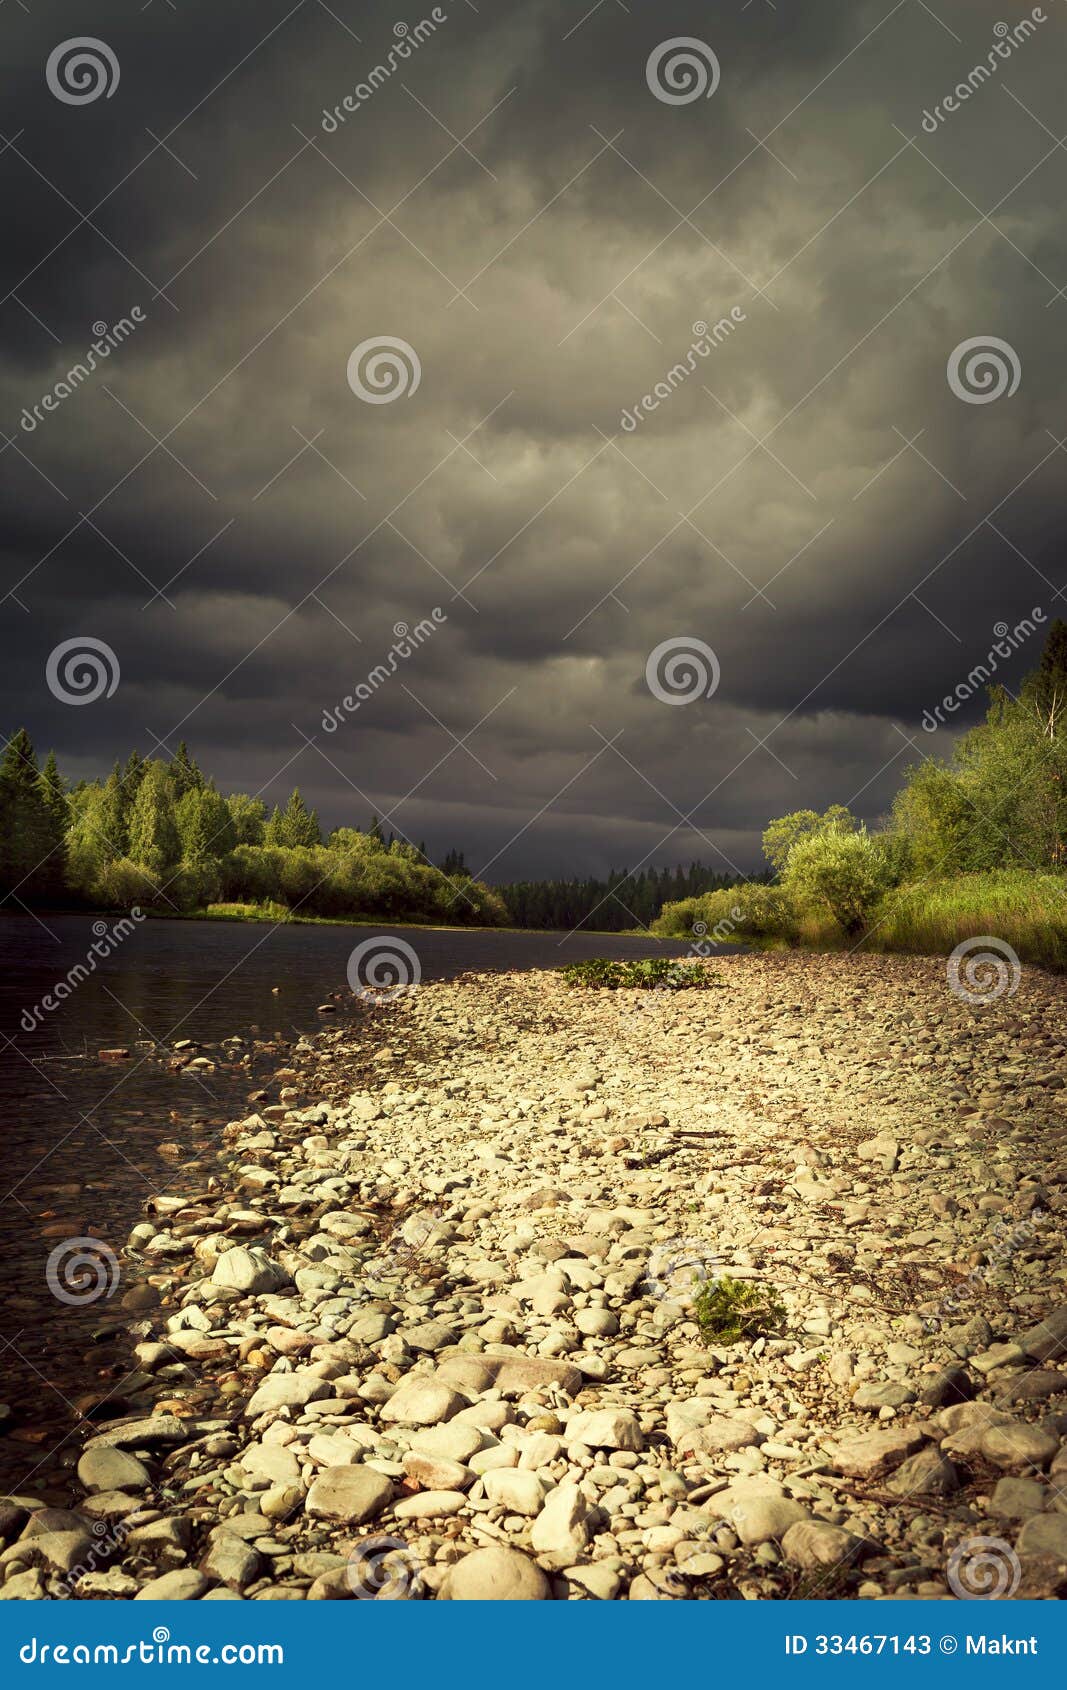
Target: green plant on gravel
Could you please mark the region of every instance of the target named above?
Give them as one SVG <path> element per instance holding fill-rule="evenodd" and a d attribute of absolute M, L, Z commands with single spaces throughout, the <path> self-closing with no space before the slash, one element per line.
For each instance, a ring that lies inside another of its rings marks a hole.
<path fill-rule="evenodd" d="M 568 965 L 561 970 L 563 979 L 569 987 L 587 986 L 606 990 L 629 989 L 705 989 L 721 984 L 700 962 L 687 962 L 661 958 L 640 960 L 624 960 L 595 958 Z"/>
<path fill-rule="evenodd" d="M 724 1276 L 704 1283 L 694 1301 L 695 1314 L 703 1340 L 709 1347 L 730 1345 L 744 1339 L 752 1340 L 780 1332 L 786 1319 L 786 1310 L 771 1290 L 749 1282 L 741 1283 Z"/>

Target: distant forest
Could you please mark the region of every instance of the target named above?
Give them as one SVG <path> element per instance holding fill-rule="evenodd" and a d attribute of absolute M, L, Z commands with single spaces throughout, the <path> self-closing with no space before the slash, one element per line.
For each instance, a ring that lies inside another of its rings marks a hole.
<path fill-rule="evenodd" d="M 572 929 L 585 925 L 591 930 L 618 932 L 650 925 L 666 903 L 696 897 L 733 885 L 738 877 L 722 875 L 695 861 L 686 868 L 641 869 L 637 874 L 624 869 L 610 871 L 606 879 L 587 878 L 570 880 L 526 881 L 499 885 L 496 890 L 508 909 L 510 919 L 515 926 L 539 929 Z"/>
<path fill-rule="evenodd" d="M 698 863 L 674 870 L 612 871 L 607 879 L 525 882 L 493 888 L 474 878 L 461 851 L 452 849 L 435 865 L 424 848 L 386 833 L 373 816 L 364 830 L 339 827 L 324 838 L 317 815 L 295 788 L 284 805 L 268 809 L 261 799 L 237 792 L 223 797 L 183 743 L 170 761 L 142 758 L 135 750 L 103 780 L 65 783 L 53 752 L 41 767 L 29 734 L 22 728 L 9 741 L 0 760 L 0 906 L 10 911 L 35 907 L 125 909 L 135 906 L 160 914 L 262 912 L 267 918 L 313 917 L 448 923 L 620 931 L 649 925 L 666 902 L 698 896 L 731 883 Z"/>

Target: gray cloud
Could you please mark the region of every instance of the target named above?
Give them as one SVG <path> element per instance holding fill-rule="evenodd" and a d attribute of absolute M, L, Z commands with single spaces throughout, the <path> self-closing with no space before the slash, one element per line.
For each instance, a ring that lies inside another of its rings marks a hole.
<path fill-rule="evenodd" d="M 65 107 L 47 91 L 43 65 L 71 27 L 57 3 L 3 19 L 13 72 L 0 174 L 8 208 L 1 294 L 4 536 L 5 723 L 21 722 L 76 775 L 97 773 L 130 745 L 185 737 L 224 785 L 305 790 L 332 824 L 390 810 L 395 826 L 439 851 L 454 841 L 494 876 L 703 855 L 753 868 L 765 819 L 800 804 L 850 801 L 871 819 L 888 807 L 922 714 L 988 651 L 993 623 L 1062 606 L 1060 397 L 1067 240 L 1058 213 L 1066 167 L 1054 133 L 1067 30 L 1063 0 L 1047 0 L 1045 23 L 931 136 L 921 121 L 996 41 L 994 4 L 897 5 L 630 9 L 540 3 L 444 7 L 446 22 L 332 135 L 319 122 L 426 12 L 376 5 L 156 3 L 143 13 L 102 0 L 91 24 L 122 64 L 114 97 Z M 80 632 L 112 643 L 123 669 L 115 697 L 84 709 L 62 707 L 44 686 L 47 653 Z M 722 665 L 717 693 L 681 709 L 657 703 L 644 682 L 647 653 L 678 633 L 706 640 Z M 674 35 L 704 38 L 722 66 L 715 97 L 676 107 L 655 100 L 644 80 L 649 52 Z M 952 348 L 978 334 L 1007 340 L 1022 363 L 1018 392 L 986 406 L 961 403 L 945 379 Z M 409 341 L 422 367 L 417 392 L 384 406 L 360 402 L 345 375 L 355 345 L 382 334 Z M 435 604 L 449 619 L 335 735 L 320 718 Z M 115 323 L 139 303 L 147 320 L 31 433 L 18 422 L 89 348 L 95 322 Z M 696 323 L 726 317 L 734 306 L 745 320 L 630 432 L 619 424 L 689 353 Z"/>

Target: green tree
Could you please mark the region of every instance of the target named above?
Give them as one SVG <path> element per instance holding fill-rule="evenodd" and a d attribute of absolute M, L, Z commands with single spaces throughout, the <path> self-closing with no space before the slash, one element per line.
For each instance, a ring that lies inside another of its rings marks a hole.
<path fill-rule="evenodd" d="M 51 896 L 60 897 L 66 885 L 67 855 L 67 836 L 70 823 L 70 808 L 54 750 L 49 753 L 38 779 L 39 790 L 47 817 L 48 851 L 46 862 L 47 887 Z"/>
<path fill-rule="evenodd" d="M 852 833 L 833 828 L 801 837 L 790 851 L 782 878 L 782 889 L 799 909 L 828 910 L 847 936 L 854 937 L 863 932 L 874 906 L 892 884 L 893 868 L 884 840 L 869 835 L 864 827 Z"/>
<path fill-rule="evenodd" d="M 317 846 L 321 844 L 321 834 L 317 815 L 313 810 L 309 810 L 299 791 L 296 787 L 291 794 L 284 810 L 280 815 L 277 831 L 276 843 L 292 848 Z"/>
<path fill-rule="evenodd" d="M 121 793 L 115 776 L 106 783 L 83 783 L 70 794 L 69 803 L 71 819 L 66 841 L 66 857 L 68 881 L 71 889 L 89 901 L 110 902 L 100 891 L 103 875 L 110 865 L 124 858 L 126 832 Z"/>
<path fill-rule="evenodd" d="M 1067 622 L 1059 618 L 1051 624 L 1038 667 L 1022 688 L 1022 698 L 1035 709 L 1050 736 L 1063 731 L 1063 724 L 1067 711 Z"/>
<path fill-rule="evenodd" d="M 135 749 L 129 755 L 121 773 L 121 784 L 128 815 L 132 810 L 145 768 L 145 761 Z"/>
<path fill-rule="evenodd" d="M 51 750 L 41 770 L 39 780 L 41 793 L 56 830 L 60 833 L 64 833 L 68 827 L 70 818 L 65 786 L 59 770 L 55 752 Z"/>
<path fill-rule="evenodd" d="M 261 800 L 239 793 L 233 793 L 226 800 L 235 833 L 235 843 L 258 845 L 264 843 L 266 807 Z"/>
<path fill-rule="evenodd" d="M 0 761 L 0 891 L 22 901 L 48 891 L 54 874 L 51 862 L 57 843 L 50 813 L 42 787 L 34 748 L 27 730 L 19 729 L 9 742 Z"/>
<path fill-rule="evenodd" d="M 1037 669 L 1023 681 L 1017 699 L 1000 686 L 991 688 L 986 720 L 962 736 L 947 763 L 928 761 L 908 772 L 906 784 L 893 805 L 894 825 L 907 839 L 916 870 L 943 876 L 990 871 L 1002 868 L 1062 868 L 1067 860 L 1067 624 L 1053 622 Z"/>
<path fill-rule="evenodd" d="M 186 742 L 182 739 L 170 764 L 170 774 L 174 784 L 174 789 L 178 799 L 189 790 L 202 788 L 205 783 L 204 776 L 189 752 Z"/>
<path fill-rule="evenodd" d="M 858 825 L 845 806 L 832 805 L 821 816 L 813 810 L 803 810 L 791 813 L 771 822 L 763 834 L 762 845 L 764 855 L 777 872 L 782 872 L 794 847 L 803 839 L 831 832 L 852 832 Z"/>
<path fill-rule="evenodd" d="M 100 830 L 104 861 L 110 861 L 125 856 L 129 848 L 129 826 L 133 805 L 128 805 L 120 776 L 113 771 L 101 790 L 101 803 L 96 814 L 96 824 Z"/>
<path fill-rule="evenodd" d="M 173 788 L 166 764 L 151 759 L 147 764 L 130 820 L 129 833 L 129 857 L 157 877 L 162 877 L 177 865 L 181 854 L 181 842 L 176 821 Z"/>
<path fill-rule="evenodd" d="M 190 786 L 179 800 L 176 809 L 176 820 L 181 843 L 181 854 L 184 862 L 196 866 L 215 861 L 229 853 L 238 844 L 236 831 L 228 804 L 211 785 Z"/>

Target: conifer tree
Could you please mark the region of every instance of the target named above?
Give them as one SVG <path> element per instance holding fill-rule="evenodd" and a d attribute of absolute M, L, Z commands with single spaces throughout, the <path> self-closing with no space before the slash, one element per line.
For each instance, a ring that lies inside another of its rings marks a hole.
<path fill-rule="evenodd" d="M 187 743 L 182 739 L 170 764 L 170 774 L 173 781 L 176 795 L 179 799 L 189 790 L 203 788 L 205 782 L 203 774 L 189 752 Z"/>
<path fill-rule="evenodd" d="M 19 729 L 8 743 L 0 765 L 0 888 L 23 900 L 47 886 L 49 861 L 55 844 L 50 817 L 40 783 L 38 765 L 32 741 L 26 729 Z"/>
<path fill-rule="evenodd" d="M 129 755 L 120 776 L 124 800 L 129 814 L 132 810 L 146 765 L 144 759 L 134 749 Z"/>
<path fill-rule="evenodd" d="M 47 819 L 49 849 L 45 870 L 45 883 L 50 896 L 61 897 L 66 885 L 67 853 L 67 836 L 70 823 L 70 808 L 54 750 L 49 754 L 38 778 L 38 786 Z"/>
<path fill-rule="evenodd" d="M 129 831 L 129 856 L 156 876 L 163 876 L 178 863 L 181 851 L 181 842 L 176 822 L 173 790 L 167 767 L 161 761 L 150 760 L 146 766 L 130 820 Z"/>
<path fill-rule="evenodd" d="M 298 788 L 294 788 L 280 819 L 280 843 L 290 848 L 309 847 L 321 844 L 321 833 L 316 812 L 308 809 Z"/>
<path fill-rule="evenodd" d="M 95 819 L 103 861 L 109 862 L 129 854 L 129 826 L 134 804 L 128 804 L 120 776 L 114 770 L 102 788 L 101 798 Z"/>
<path fill-rule="evenodd" d="M 234 830 L 235 844 L 262 845 L 265 839 L 265 807 L 261 800 L 241 793 L 233 793 L 226 800 Z"/>
<path fill-rule="evenodd" d="M 200 865 L 221 858 L 235 847 L 236 833 L 227 803 L 211 785 L 200 787 L 190 787 L 179 800 L 176 809 L 176 818 L 181 844 L 182 859 L 192 865 Z"/>

